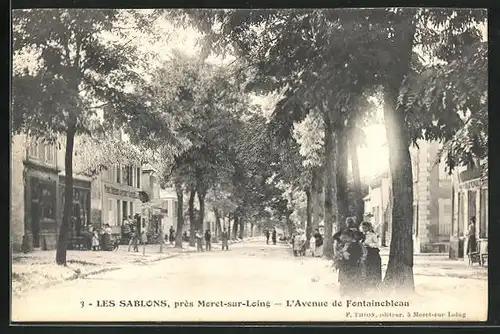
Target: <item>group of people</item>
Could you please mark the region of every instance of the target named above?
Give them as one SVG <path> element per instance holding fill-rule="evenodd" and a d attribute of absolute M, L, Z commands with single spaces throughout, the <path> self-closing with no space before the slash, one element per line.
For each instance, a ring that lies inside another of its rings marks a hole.
<path fill-rule="evenodd" d="M 294 256 L 305 256 L 307 249 L 307 239 L 305 231 L 299 228 L 292 236 L 292 243 Z M 309 240 L 309 244 L 310 254 L 314 257 L 322 256 L 323 252 L 323 237 L 319 231 L 319 229 L 316 229 Z"/>
<path fill-rule="evenodd" d="M 339 280 L 342 295 L 351 295 L 361 291 L 364 288 L 378 288 L 382 280 L 381 267 L 381 258 L 379 253 L 378 238 L 374 231 L 371 223 L 367 222 L 363 222 L 358 226 L 353 218 L 348 218 L 346 222 L 347 227 L 334 234 L 333 239 L 335 243 L 335 266 L 339 272 Z"/>
<path fill-rule="evenodd" d="M 267 228 L 265 232 L 266 238 L 266 244 L 269 244 L 269 241 L 270 237 L 271 237 L 273 245 L 276 245 L 277 239 L 277 232 L 275 228 L 274 227 L 271 233 Z"/>
<path fill-rule="evenodd" d="M 205 242 L 205 251 L 211 251 L 212 249 L 212 235 L 210 230 L 206 229 L 204 234 L 203 235 L 201 230 L 196 230 L 195 233 L 195 240 L 198 253 L 203 251 L 202 239 L 203 240 L 204 238 Z M 229 235 L 225 227 L 224 227 L 222 231 L 220 236 L 222 245 L 222 250 L 228 250 L 228 245 Z"/>

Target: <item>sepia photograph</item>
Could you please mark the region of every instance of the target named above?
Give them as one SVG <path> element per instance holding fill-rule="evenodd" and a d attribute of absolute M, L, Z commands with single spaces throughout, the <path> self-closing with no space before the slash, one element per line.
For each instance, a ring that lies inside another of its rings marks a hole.
<path fill-rule="evenodd" d="M 488 47 L 487 9 L 403 7 L 399 8 L 274 9 L 42 9 L 14 9 L 11 13 L 12 44 L 10 194 L 11 322 L 259 322 L 459 322 L 486 321 L 488 312 Z"/>

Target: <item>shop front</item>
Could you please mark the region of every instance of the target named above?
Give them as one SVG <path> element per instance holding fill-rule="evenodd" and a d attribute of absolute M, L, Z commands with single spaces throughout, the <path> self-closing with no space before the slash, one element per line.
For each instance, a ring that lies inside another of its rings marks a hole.
<path fill-rule="evenodd" d="M 103 183 L 102 202 L 102 224 L 109 224 L 111 228 L 113 236 L 122 238 L 122 228 L 124 219 L 130 216 L 132 217 L 141 212 L 142 204 L 139 198 L 139 191 L 125 188 L 127 186 Z"/>
<path fill-rule="evenodd" d="M 91 213 L 91 181 L 74 177 L 73 182 L 73 200 L 70 221 L 70 236 L 68 248 L 72 249 L 79 245 L 88 247 L 85 241 L 90 239 Z M 60 174 L 59 178 L 60 214 L 60 220 L 62 223 L 64 209 L 65 197 L 64 195 L 65 191 L 65 176 Z"/>
<path fill-rule="evenodd" d="M 56 248 L 58 231 L 57 214 L 57 190 L 58 179 L 56 170 L 33 165 L 25 169 L 24 185 L 25 207 L 25 234 L 23 243 L 26 250 L 37 249 L 48 250 Z"/>
<path fill-rule="evenodd" d="M 476 239 L 478 243 L 487 242 L 488 236 L 488 184 L 487 180 L 481 178 L 478 171 L 467 171 L 460 174 L 460 182 L 454 185 L 452 234 L 450 240 L 450 258 L 463 258 L 467 259 L 468 235 L 468 227 L 472 219 L 475 223 Z"/>

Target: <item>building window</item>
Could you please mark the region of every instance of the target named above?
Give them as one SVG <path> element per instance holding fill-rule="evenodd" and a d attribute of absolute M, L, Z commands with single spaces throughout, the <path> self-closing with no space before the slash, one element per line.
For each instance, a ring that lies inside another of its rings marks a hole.
<path fill-rule="evenodd" d="M 40 191 L 42 218 L 45 219 L 55 219 L 56 194 L 55 196 L 56 183 L 54 182 L 46 183 L 41 181 L 40 186 Z"/>
<path fill-rule="evenodd" d="M 479 237 L 482 238 L 487 238 L 488 236 L 488 189 L 482 189 L 481 191 L 480 206 L 480 211 L 481 213 L 480 218 L 480 222 Z"/>
<path fill-rule="evenodd" d="M 52 145 L 46 144 L 45 147 L 45 159 L 44 159 L 47 164 L 53 165 L 55 162 L 55 153 L 54 146 Z"/>
<path fill-rule="evenodd" d="M 141 186 L 141 173 L 140 168 L 138 168 L 136 169 L 137 179 L 137 188 L 140 188 Z"/>
<path fill-rule="evenodd" d="M 116 181 L 117 183 L 121 183 L 121 169 L 120 165 L 118 165 L 115 167 L 116 173 Z"/>
<path fill-rule="evenodd" d="M 114 207 L 114 203 L 113 199 L 108 199 L 108 217 L 107 215 L 108 224 L 111 226 L 117 226 L 114 214 L 114 210 L 113 205 Z"/>
<path fill-rule="evenodd" d="M 133 185 L 132 180 L 132 168 L 129 166 L 124 166 L 122 167 L 123 179 L 123 184 L 125 184 L 131 186 Z"/>
<path fill-rule="evenodd" d="M 450 200 L 446 199 L 438 199 L 439 206 L 438 223 L 438 236 L 445 237 L 449 237 L 451 234 L 452 215 L 451 206 Z"/>
<path fill-rule="evenodd" d="M 33 142 L 31 142 L 28 148 L 28 156 L 33 159 L 38 159 L 38 154 L 39 146 L 37 143 Z"/>

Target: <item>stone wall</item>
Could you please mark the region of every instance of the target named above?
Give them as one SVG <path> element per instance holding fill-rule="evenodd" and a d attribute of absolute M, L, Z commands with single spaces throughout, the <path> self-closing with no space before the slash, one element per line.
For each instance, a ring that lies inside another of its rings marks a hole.
<path fill-rule="evenodd" d="M 24 207 L 24 172 L 23 159 L 25 155 L 24 136 L 18 135 L 13 137 L 11 149 L 11 230 L 11 246 L 14 251 L 20 251 L 25 230 L 24 221 L 25 210 Z"/>

